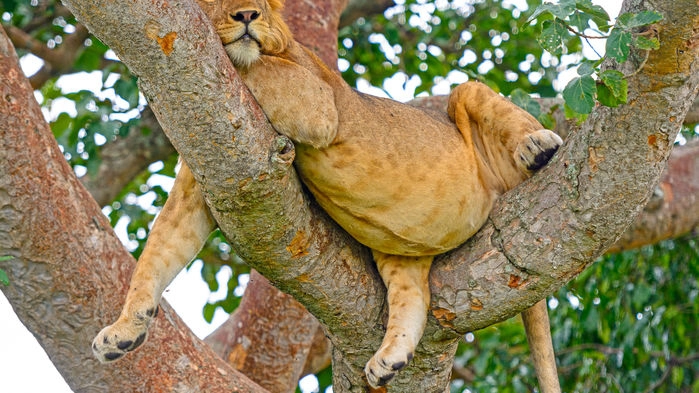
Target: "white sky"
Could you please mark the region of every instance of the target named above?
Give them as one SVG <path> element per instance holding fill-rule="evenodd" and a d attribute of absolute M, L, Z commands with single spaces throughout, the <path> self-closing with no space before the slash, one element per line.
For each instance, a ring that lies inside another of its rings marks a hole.
<path fill-rule="evenodd" d="M 31 334 L 18 320 L 5 296 L 0 291 L 0 385 L 2 392 L 13 393 L 73 393 L 70 389 Z M 199 261 L 188 271 L 183 271 L 166 291 L 165 297 L 182 318 L 199 337 L 205 337 L 228 317 L 219 309 L 211 325 L 205 322 L 202 316 L 202 308 L 208 299 L 220 299 L 223 293 L 211 294 L 207 286 L 200 278 L 201 263 Z M 593 0 L 594 3 L 604 6 L 611 15 L 617 15 L 621 4 L 621 0 Z M 75 79 L 88 82 L 88 88 L 83 85 L 76 89 L 89 88 L 91 76 L 79 75 Z M 224 271 L 219 279 L 221 289 L 225 289 L 228 272 Z M 519 0 L 511 2 L 518 4 L 527 2 Z M 98 82 L 102 76 L 96 76 Z"/>

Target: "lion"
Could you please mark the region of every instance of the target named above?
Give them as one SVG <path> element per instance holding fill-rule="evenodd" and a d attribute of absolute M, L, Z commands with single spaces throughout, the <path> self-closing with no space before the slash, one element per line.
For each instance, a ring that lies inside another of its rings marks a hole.
<path fill-rule="evenodd" d="M 385 385 L 410 362 L 425 327 L 430 301 L 428 273 L 435 256 L 460 246 L 484 224 L 497 197 L 524 181 L 548 162 L 562 143 L 561 137 L 543 127 L 535 118 L 479 82 L 468 82 L 456 87 L 449 97 L 447 113 L 429 112 L 407 105 L 357 92 L 306 48 L 294 40 L 281 15 L 284 0 L 198 0 L 217 30 L 226 52 L 275 130 L 293 141 L 296 149 L 295 168 L 315 200 L 335 222 L 361 243 L 370 248 L 386 289 L 389 313 L 383 342 L 364 369 L 368 383 L 374 387 Z M 216 224 L 188 167 L 183 163 L 167 202 L 156 221 L 134 273 L 122 313 L 115 323 L 101 330 L 91 346 L 99 361 L 114 361 L 142 344 L 164 288 L 197 253 Z"/>

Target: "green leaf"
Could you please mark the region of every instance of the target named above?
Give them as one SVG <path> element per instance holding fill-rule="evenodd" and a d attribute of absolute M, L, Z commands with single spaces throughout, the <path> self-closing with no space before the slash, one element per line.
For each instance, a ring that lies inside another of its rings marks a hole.
<path fill-rule="evenodd" d="M 575 11 L 570 17 L 570 25 L 576 28 L 578 32 L 582 33 L 582 32 L 589 27 L 589 21 L 591 20 L 590 16 L 586 13 L 578 11 Z"/>
<path fill-rule="evenodd" d="M 556 125 L 556 121 L 554 117 L 549 113 L 543 113 L 537 117 L 537 119 L 544 127 L 545 128 L 551 130 L 555 129 Z"/>
<path fill-rule="evenodd" d="M 545 3 L 538 6 L 529 18 L 529 21 L 544 13 L 549 13 L 559 19 L 565 20 L 570 15 L 574 12 L 576 7 L 575 0 L 561 0 L 558 4 L 550 3 Z"/>
<path fill-rule="evenodd" d="M 659 22 L 663 18 L 662 14 L 652 11 L 643 11 L 638 13 L 627 13 L 623 14 L 618 17 L 618 22 L 622 24 L 625 28 L 629 29 L 648 25 Z"/>
<path fill-rule="evenodd" d="M 216 305 L 208 303 L 204 305 L 203 310 L 203 316 L 205 320 L 209 323 L 211 323 L 213 319 L 217 307 Z"/>
<path fill-rule="evenodd" d="M 547 20 L 542 23 L 542 31 L 538 40 L 541 46 L 552 54 L 557 55 L 563 54 L 566 47 L 566 42 L 569 37 L 568 31 L 564 23 L 559 20 Z"/>
<path fill-rule="evenodd" d="M 685 379 L 684 375 L 684 371 L 685 370 L 680 367 L 674 367 L 671 372 L 671 379 L 674 386 L 678 388 L 682 386 L 682 383 Z"/>
<path fill-rule="evenodd" d="M 613 96 L 624 104 L 627 100 L 628 83 L 624 76 L 621 72 L 614 70 L 607 70 L 599 74 L 600 80 L 603 85 L 610 90 Z"/>
<path fill-rule="evenodd" d="M 72 128 L 73 118 L 64 111 L 57 116 L 56 120 L 50 123 L 50 127 L 54 135 L 54 137 L 58 139 L 66 133 L 66 131 L 70 131 Z"/>
<path fill-rule="evenodd" d="M 583 76 L 572 79 L 563 91 L 562 95 L 568 106 L 576 112 L 584 114 L 589 114 L 594 106 L 594 101 L 596 90 L 596 85 L 594 79 L 590 76 Z"/>
<path fill-rule="evenodd" d="M 591 76 L 595 71 L 594 63 L 589 61 L 585 61 L 581 63 L 580 64 L 577 70 L 577 74 L 581 76 Z"/>
<path fill-rule="evenodd" d="M 610 23 L 610 18 L 608 14 L 604 8 L 598 5 L 594 5 L 590 0 L 578 0 L 576 6 L 577 4 L 577 9 L 583 12 L 589 16 L 602 31 L 606 31 L 605 28 Z"/>
<path fill-rule="evenodd" d="M 600 81 L 610 88 L 614 93 L 615 97 L 621 97 L 625 96 L 626 92 L 627 84 L 626 80 L 624 76 L 620 71 L 612 70 L 607 70 L 599 74 Z"/>
<path fill-rule="evenodd" d="M 522 89 L 517 89 L 513 90 L 510 96 L 511 101 L 516 105 L 525 110 L 537 119 L 541 114 L 541 108 L 538 102 L 531 98 L 529 94 Z"/>
<path fill-rule="evenodd" d="M 99 40 L 93 36 L 90 36 L 91 45 L 83 48 L 79 55 L 77 57 L 74 64 L 76 70 L 90 72 L 101 68 L 104 55 L 109 48 Z"/>
<path fill-rule="evenodd" d="M 633 38 L 631 32 L 617 28 L 613 28 L 606 42 L 606 56 L 613 59 L 617 60 L 618 62 L 622 62 L 626 61 L 630 51 L 630 46 Z"/>
<path fill-rule="evenodd" d="M 601 83 L 597 83 L 597 98 L 600 103 L 605 106 L 610 107 L 616 107 L 626 102 L 621 100 L 614 96 L 613 92 L 605 85 Z"/>
<path fill-rule="evenodd" d="M 2 269 L 0 269 L 0 284 L 2 284 L 6 286 L 9 286 L 10 282 L 9 278 L 6 272 Z M 0 258 L 0 262 L 8 261 L 9 260 L 13 258 L 12 256 L 3 256 L 1 257 Z"/>
<path fill-rule="evenodd" d="M 139 101 L 139 91 L 137 85 L 137 79 L 133 77 L 122 76 L 120 79 L 115 82 L 114 87 L 116 94 L 126 100 L 132 108 L 137 106 Z"/>

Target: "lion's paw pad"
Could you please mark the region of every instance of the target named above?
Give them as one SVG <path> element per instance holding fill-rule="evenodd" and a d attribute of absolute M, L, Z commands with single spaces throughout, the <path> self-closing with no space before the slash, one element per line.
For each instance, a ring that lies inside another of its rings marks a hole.
<path fill-rule="evenodd" d="M 116 360 L 122 357 L 127 353 L 136 349 L 147 339 L 147 330 L 150 320 L 157 315 L 157 308 L 155 309 L 149 309 L 136 319 L 140 322 L 136 324 L 121 320 L 112 325 L 106 327 L 100 331 L 93 341 L 92 346 L 92 351 L 99 361 L 103 363 L 108 363 Z"/>
<path fill-rule="evenodd" d="M 375 388 L 385 385 L 395 376 L 397 372 L 406 367 L 413 357 L 412 353 L 403 354 L 394 352 L 393 354 L 387 353 L 389 351 L 379 351 L 370 359 L 365 368 L 365 374 L 370 385 Z"/>
<path fill-rule="evenodd" d="M 542 129 L 528 135 L 519 143 L 515 152 L 515 158 L 522 169 L 531 172 L 535 171 L 546 165 L 558 149 L 563 143 L 562 139 L 556 134 L 550 130 Z"/>

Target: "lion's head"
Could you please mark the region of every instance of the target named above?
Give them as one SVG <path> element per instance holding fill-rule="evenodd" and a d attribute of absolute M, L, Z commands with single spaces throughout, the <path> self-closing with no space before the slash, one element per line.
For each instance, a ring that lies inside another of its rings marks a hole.
<path fill-rule="evenodd" d="M 235 66 L 240 67 L 247 67 L 259 59 L 260 54 L 273 55 L 278 55 L 284 52 L 289 46 L 292 40 L 291 34 L 281 15 L 284 0 L 199 0 L 199 4 L 211 20 L 222 41 L 228 55 Z"/>

